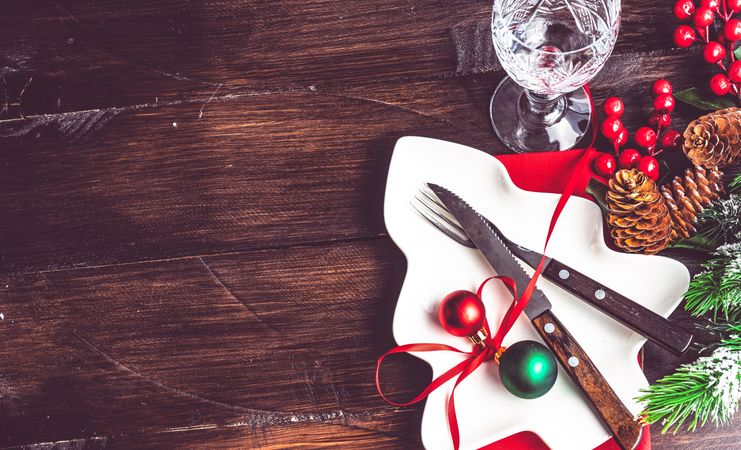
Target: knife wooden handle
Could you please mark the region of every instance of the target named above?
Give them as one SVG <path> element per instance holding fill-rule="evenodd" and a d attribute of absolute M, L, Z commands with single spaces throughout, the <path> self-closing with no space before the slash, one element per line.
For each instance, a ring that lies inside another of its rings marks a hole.
<path fill-rule="evenodd" d="M 543 276 L 553 281 L 567 291 L 575 295 L 597 309 L 622 323 L 631 329 L 675 354 L 681 355 L 688 349 L 693 340 L 693 335 L 660 315 L 620 294 L 602 285 L 585 275 L 565 266 L 558 261 L 552 260 L 543 272 Z"/>
<path fill-rule="evenodd" d="M 642 425 L 624 405 L 585 352 L 551 311 L 548 310 L 531 320 L 533 324 L 541 336 L 570 377 L 583 392 L 591 403 L 593 408 L 613 435 L 616 442 L 622 449 L 629 450 L 636 447 L 643 429 Z"/>

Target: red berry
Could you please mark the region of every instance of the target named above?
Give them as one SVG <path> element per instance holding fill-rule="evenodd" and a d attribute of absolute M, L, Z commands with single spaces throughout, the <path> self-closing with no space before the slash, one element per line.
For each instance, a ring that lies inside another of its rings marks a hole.
<path fill-rule="evenodd" d="M 611 97 L 606 99 L 603 106 L 603 109 L 607 117 L 613 117 L 620 118 L 624 112 L 624 104 L 620 98 L 616 97 Z"/>
<path fill-rule="evenodd" d="M 669 113 L 673 111 L 675 106 L 675 100 L 673 96 L 669 94 L 660 94 L 654 99 L 653 106 L 656 111 L 662 113 Z"/>
<path fill-rule="evenodd" d="M 706 7 L 714 11 L 717 11 L 720 5 L 720 0 L 701 0 L 701 5 L 702 7 Z"/>
<path fill-rule="evenodd" d="M 622 151 L 619 156 L 618 161 L 620 168 L 626 169 L 635 167 L 640 159 L 641 155 L 639 151 L 633 148 L 629 148 Z"/>
<path fill-rule="evenodd" d="M 616 163 L 614 158 L 611 154 L 603 153 L 597 157 L 594 161 L 593 165 L 595 172 L 602 176 L 606 177 L 610 177 L 615 173 L 616 167 Z"/>
<path fill-rule="evenodd" d="M 652 156 L 643 156 L 638 163 L 638 169 L 645 174 L 650 178 L 655 181 L 659 178 L 659 165 L 657 160 Z"/>
<path fill-rule="evenodd" d="M 700 28 L 704 28 L 709 26 L 713 23 L 715 18 L 714 15 L 713 10 L 704 6 L 700 6 L 702 7 L 697 8 L 696 12 L 693 18 L 693 22 L 696 27 Z"/>
<path fill-rule="evenodd" d="M 613 141 L 617 147 L 621 147 L 625 145 L 628 141 L 629 137 L 629 134 L 626 128 L 622 127 L 620 131 L 617 136 Z"/>
<path fill-rule="evenodd" d="M 703 52 L 703 56 L 706 62 L 713 64 L 725 58 L 726 54 L 726 50 L 724 46 L 718 42 L 714 41 L 709 41 L 705 46 Z"/>
<path fill-rule="evenodd" d="M 741 11 L 741 0 L 726 0 L 726 4 L 728 8 L 732 10 L 735 14 L 736 13 Z"/>
<path fill-rule="evenodd" d="M 668 130 L 664 132 L 661 138 L 661 148 L 668 150 L 674 150 L 679 147 L 682 136 L 680 133 L 675 130 Z"/>
<path fill-rule="evenodd" d="M 614 140 L 618 135 L 623 126 L 622 122 L 618 118 L 614 117 L 609 117 L 603 121 L 601 130 L 603 135 L 610 140 Z"/>
<path fill-rule="evenodd" d="M 741 82 L 741 61 L 738 60 L 733 62 L 730 66 L 728 70 L 727 76 L 732 82 L 737 83 Z"/>
<path fill-rule="evenodd" d="M 654 97 L 663 94 L 672 94 L 673 90 L 671 83 L 665 79 L 658 79 L 654 81 L 651 87 L 651 92 Z"/>
<path fill-rule="evenodd" d="M 726 22 L 724 29 L 724 35 L 729 41 L 733 42 L 738 41 L 741 37 L 741 20 L 735 19 L 731 19 Z"/>
<path fill-rule="evenodd" d="M 687 25 L 680 25 L 674 30 L 673 37 L 674 41 L 676 45 L 682 48 L 686 48 L 691 46 L 697 39 L 696 34 L 693 28 Z"/>
<path fill-rule="evenodd" d="M 636 132 L 634 138 L 636 142 L 640 147 L 647 148 L 655 144 L 657 140 L 656 132 L 651 128 L 647 127 L 640 127 Z"/>
<path fill-rule="evenodd" d="M 674 14 L 677 19 L 682 20 L 686 20 L 691 17 L 695 10 L 695 3 L 691 0 L 678 0 L 674 6 Z"/>
<path fill-rule="evenodd" d="M 655 112 L 650 115 L 648 122 L 652 128 L 667 128 L 671 123 L 671 115 L 663 113 Z"/>
<path fill-rule="evenodd" d="M 710 79 L 709 84 L 711 90 L 715 95 L 722 96 L 726 94 L 730 91 L 731 87 L 731 83 L 729 79 L 723 74 L 716 74 Z"/>

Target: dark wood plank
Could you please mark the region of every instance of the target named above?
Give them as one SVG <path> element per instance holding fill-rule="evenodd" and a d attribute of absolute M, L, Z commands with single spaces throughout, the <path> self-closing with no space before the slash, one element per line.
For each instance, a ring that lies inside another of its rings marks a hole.
<path fill-rule="evenodd" d="M 659 431 L 660 427 L 658 425 L 652 429 L 652 448 L 659 450 L 698 450 L 702 449 L 733 450 L 737 450 L 741 441 L 741 419 L 737 415 L 734 420 L 726 426 L 717 428 L 711 424 L 692 433 L 683 430 L 675 434 L 669 433 L 661 435 Z"/>
<path fill-rule="evenodd" d="M 0 444 L 9 445 L 79 439 L 237 427 L 248 442 L 298 442 L 305 438 L 316 444 L 325 441 L 362 443 L 377 439 L 397 444 L 417 442 L 420 408 L 391 409 L 377 396 L 373 379 L 375 357 L 391 346 L 391 322 L 393 307 L 405 269 L 400 252 L 388 241 L 253 252 L 246 254 L 42 273 L 6 280 L 0 296 L 3 371 L 0 381 Z M 383 374 L 393 395 L 408 396 L 430 379 L 426 364 L 402 363 L 391 360 Z"/>
<path fill-rule="evenodd" d="M 451 124 L 381 102 L 306 94 L 275 94 L 263 96 L 248 96 L 212 104 L 206 114 L 199 120 L 200 104 L 185 104 L 113 118 L 109 132 L 94 146 L 85 141 L 62 148 L 43 140 L 6 147 L 0 157 L 8 172 L 0 182 L 12 220 L 0 224 L 0 236 L 10 244 L 0 249 L 1 270 L 8 272 L 114 263 L 208 253 L 218 253 L 310 242 L 378 236 L 384 232 L 382 206 L 386 171 L 395 140 L 406 134 L 421 134 L 476 144 L 495 142 L 489 131 L 465 131 Z"/>
<path fill-rule="evenodd" d="M 118 449 L 157 450 L 170 449 L 174 450 L 189 449 L 246 449 L 255 448 L 271 450 L 285 449 L 287 445 L 294 449 L 327 448 L 375 448 L 382 449 L 415 448 L 419 445 L 410 445 L 409 441 L 403 438 L 387 435 L 380 435 L 372 431 L 340 425 L 311 423 L 287 425 L 273 425 L 269 430 L 257 429 L 248 423 L 237 423 L 224 428 L 208 425 L 196 425 L 179 430 L 171 430 L 160 433 L 135 433 L 113 436 L 95 437 L 40 443 L 28 445 L 5 447 L 9 450 L 83 450 Z"/>
<path fill-rule="evenodd" d="M 0 31 L 5 50 L 0 55 L 0 74 L 8 80 L 8 95 L 16 101 L 25 83 L 33 77 L 22 101 L 25 114 L 56 113 L 138 105 L 152 105 L 210 95 L 218 88 L 220 93 L 263 92 L 316 89 L 322 90 L 441 78 L 499 69 L 491 44 L 488 20 L 491 2 L 462 0 L 442 3 L 430 0 L 409 2 L 375 1 L 232 2 L 225 0 L 205 4 L 177 1 L 137 2 L 121 9 L 116 2 L 10 1 L 4 3 L 5 20 Z M 661 59 L 664 55 L 684 55 L 694 64 L 700 60 L 699 51 L 677 50 L 671 42 L 671 31 L 677 23 L 669 14 L 670 5 L 660 3 L 648 5 L 632 0 L 623 5 L 622 29 L 614 52 L 634 61 Z M 690 73 L 684 67 L 664 64 L 668 72 Z"/>
<path fill-rule="evenodd" d="M 1 36 L 7 44 L 7 68 L 51 70 L 71 66 L 72 59 L 81 57 L 77 46 L 83 40 L 109 55 L 107 59 L 89 62 L 83 70 L 123 60 L 174 78 L 185 78 L 212 83 L 273 86 L 290 84 L 331 83 L 342 81 L 372 81 L 414 76 L 437 76 L 451 73 L 456 65 L 451 36 L 471 27 L 485 27 L 484 37 L 488 40 L 491 2 L 458 0 L 444 3 L 432 0 L 398 2 L 379 0 L 373 2 L 328 0 L 316 1 L 236 2 L 221 0 L 206 4 L 168 0 L 136 2 L 123 9 L 114 1 L 41 1 L 32 3 L 14 0 L 5 2 L 6 20 Z M 671 31 L 677 23 L 670 15 L 670 5 L 658 3 L 648 5 L 632 0 L 623 5 L 621 34 L 616 47 L 619 54 L 672 48 Z"/>

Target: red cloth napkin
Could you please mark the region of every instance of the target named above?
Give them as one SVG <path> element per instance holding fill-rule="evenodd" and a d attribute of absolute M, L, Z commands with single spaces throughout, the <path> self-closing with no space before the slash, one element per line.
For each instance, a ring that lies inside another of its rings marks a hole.
<path fill-rule="evenodd" d="M 524 190 L 542 192 L 561 193 L 580 157 L 583 150 L 573 150 L 561 152 L 550 152 L 497 156 L 507 169 L 514 184 Z M 486 450 L 543 450 L 548 448 L 544 442 L 535 434 L 531 432 L 521 432 L 483 447 Z M 645 426 L 639 443 L 635 450 L 651 450 L 649 427 Z M 585 175 L 576 188 L 575 195 L 586 197 L 585 190 L 590 178 L 598 176 L 594 173 Z M 609 440 L 597 447 L 596 450 L 619 450 L 618 446 L 613 439 Z M 593 167 L 589 161 L 589 168 Z"/>

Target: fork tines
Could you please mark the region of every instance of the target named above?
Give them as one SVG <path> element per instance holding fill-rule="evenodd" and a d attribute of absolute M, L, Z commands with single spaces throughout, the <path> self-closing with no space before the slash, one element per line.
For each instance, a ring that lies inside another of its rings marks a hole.
<path fill-rule="evenodd" d="M 412 207 L 421 215 L 432 224 L 449 237 L 462 245 L 474 248 L 475 246 L 455 218 L 450 213 L 425 183 L 411 202 Z"/>

